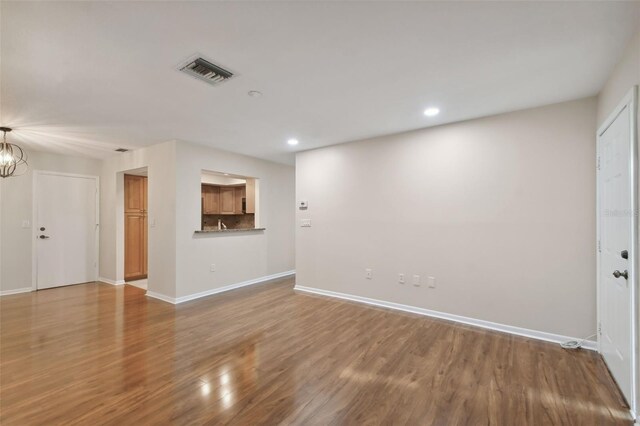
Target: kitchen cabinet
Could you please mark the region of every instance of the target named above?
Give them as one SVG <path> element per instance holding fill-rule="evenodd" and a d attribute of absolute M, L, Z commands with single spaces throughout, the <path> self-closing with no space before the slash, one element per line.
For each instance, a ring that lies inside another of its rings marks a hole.
<path fill-rule="evenodd" d="M 147 218 L 145 214 L 130 213 L 125 215 L 125 280 L 128 281 L 147 278 Z"/>
<path fill-rule="evenodd" d="M 125 212 L 138 213 L 147 211 L 147 176 L 128 175 L 124 175 L 124 184 L 125 188 L 124 192 L 125 196 Z"/>
<path fill-rule="evenodd" d="M 246 214 L 255 214 L 255 208 L 256 186 L 255 179 L 251 178 L 246 178 Z"/>
<path fill-rule="evenodd" d="M 234 210 L 235 214 L 243 214 L 243 199 L 245 196 L 245 186 L 236 186 L 238 187 L 234 187 L 234 193 L 235 203 Z"/>
<path fill-rule="evenodd" d="M 202 214 L 220 214 L 220 187 L 212 185 L 202 185 Z"/>
<path fill-rule="evenodd" d="M 202 184 L 202 215 L 238 215 L 246 213 L 255 213 L 255 201 L 250 208 L 248 191 L 255 193 L 254 189 L 248 190 L 249 183 L 246 185 L 222 185 Z M 245 206 L 247 211 L 243 211 L 243 199 L 246 199 Z M 256 187 L 255 186 L 252 179 L 252 188 Z"/>
<path fill-rule="evenodd" d="M 220 189 L 220 214 L 235 214 L 235 187 L 229 187 L 221 186 Z"/>
<path fill-rule="evenodd" d="M 124 278 L 128 281 L 146 278 L 148 273 L 147 262 L 148 255 L 147 242 L 147 176 L 124 175 L 124 191 L 125 211 L 124 215 L 125 239 L 125 269 Z"/>

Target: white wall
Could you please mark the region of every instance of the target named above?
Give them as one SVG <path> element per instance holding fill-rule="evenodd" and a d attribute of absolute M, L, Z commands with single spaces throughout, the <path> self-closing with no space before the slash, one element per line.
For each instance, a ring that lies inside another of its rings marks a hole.
<path fill-rule="evenodd" d="M 235 154 L 185 142 L 179 142 L 176 146 L 177 160 L 176 165 L 177 187 L 176 208 L 177 298 L 294 269 L 294 240 L 295 176 L 293 167 Z M 201 227 L 201 170 L 221 171 L 235 175 L 259 178 L 258 198 L 260 226 L 267 229 L 261 232 L 212 234 L 198 235 L 193 233 Z M 216 266 L 216 272 L 210 272 L 210 266 L 213 262 Z"/>
<path fill-rule="evenodd" d="M 148 241 L 148 290 L 169 297 L 176 297 L 176 251 L 175 247 L 176 211 L 176 199 L 175 140 L 122 154 L 103 161 L 101 172 L 101 230 L 100 253 L 100 276 L 111 281 L 121 282 L 124 278 L 124 171 L 147 167 L 148 183 L 148 220 L 149 224 Z"/>
<path fill-rule="evenodd" d="M 31 288 L 32 284 L 32 222 L 28 228 L 22 228 L 23 221 L 32 221 L 33 203 L 33 171 L 38 170 L 99 176 L 100 161 L 88 158 L 74 157 L 34 151 L 27 152 L 29 167 L 27 172 L 23 175 L 15 177 L 0 179 L 0 261 L 0 291 L 4 292 L 14 290 Z"/>
<path fill-rule="evenodd" d="M 297 219 L 311 218 L 311 228 L 296 227 L 296 284 L 321 289 L 387 301 L 529 329 L 568 336 L 589 336 L 596 329 L 595 270 L 595 157 L 596 99 L 591 98 L 299 153 L 296 159 L 296 199 L 309 201 L 309 210 L 297 212 Z M 436 276 L 437 288 L 412 287 L 411 275 Z M 407 275 L 407 285 L 398 284 L 398 272 Z M 365 268 L 373 268 L 373 280 L 365 279 Z"/>

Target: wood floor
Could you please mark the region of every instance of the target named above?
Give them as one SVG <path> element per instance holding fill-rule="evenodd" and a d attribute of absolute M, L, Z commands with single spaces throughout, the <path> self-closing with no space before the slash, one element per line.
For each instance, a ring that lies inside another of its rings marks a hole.
<path fill-rule="evenodd" d="M 163 424 L 308 425 L 597 425 L 630 424 L 628 413 L 602 361 L 593 351 L 565 351 L 555 345 L 442 321 L 294 292 L 291 279 L 234 291 L 175 306 L 145 297 L 143 290 L 130 286 L 116 287 L 105 284 L 86 284 L 0 298 L 1 327 L 0 370 L 0 424 L 5 425 L 159 425 Z"/>

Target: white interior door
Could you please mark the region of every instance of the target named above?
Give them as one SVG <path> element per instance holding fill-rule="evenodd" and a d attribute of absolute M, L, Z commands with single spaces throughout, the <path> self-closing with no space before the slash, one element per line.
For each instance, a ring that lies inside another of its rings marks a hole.
<path fill-rule="evenodd" d="M 36 270 L 37 289 L 42 289 L 88 282 L 97 280 L 97 246 L 98 230 L 97 199 L 98 191 L 97 178 L 40 172 L 36 174 L 35 187 L 36 219 L 34 225 L 36 229 Z"/>
<path fill-rule="evenodd" d="M 635 357 L 633 320 L 635 316 L 634 264 L 634 210 L 633 159 L 631 121 L 634 113 L 629 103 L 620 110 L 599 134 L 598 141 L 599 169 L 598 176 L 599 194 L 598 198 L 599 236 L 599 292 L 599 345 L 601 353 L 612 374 L 632 409 L 634 404 L 634 367 Z"/>

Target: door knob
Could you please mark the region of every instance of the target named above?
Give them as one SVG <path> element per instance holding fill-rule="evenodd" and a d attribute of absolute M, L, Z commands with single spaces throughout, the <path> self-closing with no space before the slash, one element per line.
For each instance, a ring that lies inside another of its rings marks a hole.
<path fill-rule="evenodd" d="M 40 235 L 39 238 L 42 239 L 48 239 L 51 237 L 44 235 Z"/>
<path fill-rule="evenodd" d="M 616 278 L 623 277 L 628 280 L 628 272 L 629 271 L 625 270 L 622 272 L 618 271 L 620 270 L 616 270 L 613 272 L 613 276 Z"/>
<path fill-rule="evenodd" d="M 622 250 L 620 254 L 623 259 L 628 259 L 628 251 L 626 250 Z"/>

